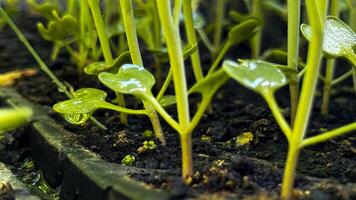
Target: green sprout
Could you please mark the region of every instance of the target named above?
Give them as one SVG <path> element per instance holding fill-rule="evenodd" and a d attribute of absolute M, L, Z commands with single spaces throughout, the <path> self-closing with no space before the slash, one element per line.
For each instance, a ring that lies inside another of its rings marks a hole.
<path fill-rule="evenodd" d="M 142 146 L 137 149 L 137 151 L 140 155 L 141 154 L 145 152 L 154 150 L 158 147 L 157 146 L 154 141 L 144 141 Z"/>
<path fill-rule="evenodd" d="M 132 166 L 136 160 L 134 156 L 132 155 L 127 155 L 122 159 L 121 163 L 127 166 Z"/>

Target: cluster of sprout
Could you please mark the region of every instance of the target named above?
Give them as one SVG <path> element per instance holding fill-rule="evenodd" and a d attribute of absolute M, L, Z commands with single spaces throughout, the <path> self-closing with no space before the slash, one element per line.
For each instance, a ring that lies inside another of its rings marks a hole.
<path fill-rule="evenodd" d="M 326 141 L 356 129 L 356 122 L 307 138 L 306 134 L 319 78 L 324 84 L 322 110 L 323 115 L 328 113 L 331 86 L 353 75 L 356 90 L 356 58 L 355 54 L 356 36 L 352 28 L 356 27 L 355 0 L 345 0 L 346 8 L 341 9 L 339 0 L 322 1 L 316 0 L 304 0 L 309 25 L 301 23 L 301 0 L 288 0 L 286 8 L 279 0 L 247 0 L 239 2 L 247 7 L 248 15 L 233 10 L 228 13 L 232 22 L 228 30 L 227 37 L 223 37 L 226 26 L 227 0 L 216 1 L 216 16 L 212 32 L 207 32 L 207 24 L 203 16 L 199 11 L 199 0 L 119 0 L 116 4 L 109 0 L 68 0 L 66 8 L 61 8 L 57 1 L 49 0 L 39 3 L 34 0 L 27 0 L 28 4 L 33 11 L 38 13 L 47 20 L 47 24 L 38 23 L 38 30 L 44 39 L 54 43 L 52 59 L 56 59 L 60 50 L 65 48 L 78 68 L 78 72 L 98 77 L 101 83 L 116 93 L 115 103 L 109 102 L 105 91 L 94 88 L 82 88 L 72 93 L 55 77 L 9 18 L 4 10 L 0 10 L 2 19 L 12 27 L 38 61 L 40 66 L 54 81 L 57 85 L 70 99 L 53 105 L 54 110 L 63 115 L 65 119 L 74 124 L 81 124 L 90 119 L 102 127 L 92 116 L 97 109 L 106 109 L 120 112 L 120 119 L 123 124 L 130 125 L 126 115 L 146 115 L 151 122 L 154 134 L 164 146 L 166 142 L 158 115 L 180 135 L 182 158 L 182 178 L 189 185 L 193 172 L 192 147 L 191 136 L 206 111 L 212 112 L 211 102 L 215 93 L 231 78 L 262 96 L 265 100 L 288 142 L 289 147 L 281 193 L 281 198 L 291 199 L 296 167 L 301 148 Z M 269 50 L 261 54 L 263 28 L 269 25 L 265 20 L 263 14 L 264 10 L 272 11 L 285 20 L 288 26 L 287 50 Z M 290 93 L 291 115 L 290 120 L 284 117 L 274 96 L 274 92 L 289 84 Z M 224 60 L 227 52 L 245 41 L 250 41 L 252 59 L 240 60 L 236 54 L 236 60 Z M 344 58 L 352 64 L 350 70 L 338 78 L 334 77 L 335 58 Z M 309 42 L 307 61 L 303 62 L 299 55 L 300 31 Z M 126 108 L 125 95 L 132 95 L 142 102 L 142 109 Z M 204 44 L 212 58 L 210 67 L 202 65 L 200 51 Z M 194 84 L 188 88 L 186 73 L 186 63 L 189 58 L 195 80 Z M 201 94 L 201 99 L 194 114 L 189 105 L 189 97 L 193 94 Z M 342 10 L 350 14 L 350 27 L 337 17 Z M 156 149 L 156 144 L 147 140 L 140 149 L 141 152 Z M 324 55 L 327 59 L 326 76 L 321 75 L 321 60 Z M 132 165 L 136 159 L 128 154 L 121 162 L 126 165 Z M 153 58 L 153 62 L 149 63 L 140 56 L 143 50 Z M 171 114 L 166 110 L 170 106 L 176 106 L 177 116 Z M 167 89 L 173 82 L 174 94 L 168 94 Z M 284 63 L 268 62 L 272 57 Z M 182 36 L 180 23 L 184 25 L 185 37 Z M 154 75 L 147 69 L 153 65 Z M 152 90 L 155 85 L 158 91 L 155 95 Z M 326 13 L 330 6 L 330 16 Z M 104 15 L 100 3 L 103 3 Z M 164 76 L 163 71 L 169 72 Z"/>

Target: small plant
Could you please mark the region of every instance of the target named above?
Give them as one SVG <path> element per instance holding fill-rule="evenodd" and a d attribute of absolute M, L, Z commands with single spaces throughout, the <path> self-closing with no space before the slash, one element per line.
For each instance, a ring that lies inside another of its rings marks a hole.
<path fill-rule="evenodd" d="M 136 160 L 134 156 L 132 155 L 127 155 L 122 159 L 121 163 L 127 166 L 132 166 L 135 162 Z"/>

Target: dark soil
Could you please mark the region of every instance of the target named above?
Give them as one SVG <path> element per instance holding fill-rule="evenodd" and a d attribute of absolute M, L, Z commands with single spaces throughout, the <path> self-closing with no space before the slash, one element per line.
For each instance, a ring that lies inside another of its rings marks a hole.
<path fill-rule="evenodd" d="M 94 116 L 106 125 L 110 131 L 103 131 L 88 123 L 82 126 L 73 126 L 66 122 L 54 112 L 49 113 L 68 130 L 72 131 L 78 142 L 101 156 L 108 161 L 120 163 L 124 156 L 130 154 L 136 157 L 135 166 L 150 169 L 160 169 L 167 170 L 161 173 L 131 174 L 134 178 L 141 180 L 154 187 L 168 190 L 178 199 L 277 199 L 279 191 L 287 149 L 286 141 L 264 101 L 256 94 L 240 86 L 233 81 L 229 81 L 217 94 L 213 102 L 214 113 L 203 118 L 193 135 L 194 167 L 195 173 L 190 187 L 184 185 L 181 180 L 180 173 L 181 158 L 180 153 L 178 135 L 162 121 L 167 139 L 167 146 L 162 146 L 154 139 L 144 137 L 143 132 L 148 129 L 152 129 L 147 117 L 129 116 L 130 126 L 126 127 L 119 123 L 118 113 L 106 111 L 98 111 Z M 295 193 L 299 199 L 356 199 L 356 137 L 351 133 L 345 136 L 303 150 L 300 157 L 295 185 L 297 189 Z M 320 116 L 320 94 L 317 94 L 314 110 L 308 133 L 309 136 L 356 121 L 356 103 L 351 81 L 346 81 L 333 90 L 329 116 Z M 34 77 L 25 78 L 17 82 L 15 86 L 20 93 L 33 102 L 47 106 L 51 106 L 58 101 L 66 99 L 44 74 L 40 73 Z M 64 53 L 60 60 L 51 64 L 52 69 L 60 79 L 70 83 L 76 89 L 83 87 L 95 87 L 108 90 L 99 84 L 95 78 L 82 75 L 77 76 L 76 70 L 68 60 Z M 3 36 L 7 39 L 0 38 L 0 47 L 15 42 L 19 46 L 11 45 L 11 48 L 17 48 L 24 53 L 24 63 L 35 64 L 25 52 L 24 48 L 16 40 L 13 36 Z M 242 146 L 236 146 L 236 137 L 245 132 L 251 132 L 254 136 L 251 142 Z M 157 149 L 139 154 L 137 150 L 146 140 L 154 140 L 157 145 Z M 288 104 L 288 92 L 286 88 L 277 94 L 287 117 L 289 113 Z M 141 106 L 134 99 L 130 98 L 129 103 L 132 108 Z M 38 49 L 46 56 L 47 43 L 45 46 L 38 45 Z M 194 107 L 198 98 L 194 98 L 190 104 Z M 17 56 L 12 58 L 8 63 L 19 60 Z M 30 26 L 31 34 L 38 34 Z M 1 49 L 1 59 L 6 50 Z M 7 30 L 6 34 L 11 35 L 11 31 Z M 34 40 L 40 44 L 44 43 Z"/>

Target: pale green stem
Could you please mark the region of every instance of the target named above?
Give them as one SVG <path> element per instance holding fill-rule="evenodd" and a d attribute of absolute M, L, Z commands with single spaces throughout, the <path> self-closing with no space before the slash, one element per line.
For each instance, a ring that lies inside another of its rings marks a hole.
<path fill-rule="evenodd" d="M 288 0 L 287 4 L 288 8 L 288 48 L 287 63 L 288 67 L 294 69 L 298 71 L 299 55 L 299 37 L 300 15 L 300 0 Z M 297 76 L 293 76 L 289 81 L 290 98 L 291 114 L 291 124 L 293 125 L 297 109 L 298 102 L 299 96 L 299 80 Z"/>
<path fill-rule="evenodd" d="M 198 28 L 197 31 L 201 39 L 204 44 L 208 49 L 210 53 L 213 53 L 214 51 L 214 47 L 212 43 L 210 41 L 204 29 L 200 28 Z"/>
<path fill-rule="evenodd" d="M 289 125 L 285 119 L 277 103 L 273 94 L 274 93 L 265 93 L 267 94 L 263 95 L 268 105 L 271 110 L 273 115 L 276 120 L 277 124 L 279 125 L 281 129 L 288 141 L 290 141 L 290 140 L 292 136 L 292 131 Z"/>
<path fill-rule="evenodd" d="M 213 42 L 214 46 L 214 55 L 216 55 L 218 50 L 219 48 L 220 50 L 220 45 L 222 36 L 222 32 L 224 24 L 223 23 L 225 11 L 225 8 L 226 0 L 216 0 L 216 17 L 214 33 L 214 38 Z"/>
<path fill-rule="evenodd" d="M 158 102 L 162 97 L 163 97 L 172 80 L 172 70 L 170 69 L 168 74 L 167 75 L 167 76 L 164 83 L 163 84 L 156 98 Z"/>
<path fill-rule="evenodd" d="M 105 29 L 104 21 L 101 14 L 99 2 L 98 0 L 88 0 L 89 4 L 92 14 L 96 28 L 100 42 L 102 51 L 106 62 L 108 65 L 112 64 L 113 60 L 112 54 L 111 52 L 109 43 L 107 35 Z"/>
<path fill-rule="evenodd" d="M 215 59 L 211 67 L 208 72 L 208 75 L 212 74 L 218 67 L 220 63 L 224 57 L 227 52 L 230 48 L 232 46 L 231 43 L 227 41 L 224 45 L 217 57 Z"/>
<path fill-rule="evenodd" d="M 316 136 L 314 136 L 310 138 L 305 139 L 301 144 L 302 149 L 303 148 L 307 146 L 314 145 L 329 140 L 338 136 L 340 136 L 352 131 L 355 131 L 356 129 L 356 122 L 349 124 L 339 128 L 335 129 L 331 131 L 326 132 Z"/>
<path fill-rule="evenodd" d="M 332 86 L 332 82 L 334 75 L 334 71 L 335 59 L 327 59 L 326 70 L 324 85 L 323 91 L 323 95 L 321 109 L 321 113 L 325 115 L 327 115 L 329 112 L 329 107 L 330 97 Z"/>
<path fill-rule="evenodd" d="M 190 0 L 183 0 L 183 6 L 184 22 L 187 36 L 189 44 L 193 45 L 197 42 L 197 38 L 193 22 L 193 14 L 192 5 L 191 7 L 192 1 Z M 198 49 L 191 55 L 191 59 L 193 70 L 195 77 L 197 83 L 203 79 L 203 73 L 202 71 L 200 58 L 199 51 L 199 46 Z M 225 0 L 220 0 L 223 1 Z"/>
<path fill-rule="evenodd" d="M 173 74 L 173 78 L 176 97 L 177 102 L 177 106 L 179 126 L 179 133 L 181 138 L 182 156 L 182 177 L 185 182 L 187 179 L 193 175 L 192 159 L 191 138 L 191 133 L 187 132 L 190 122 L 189 106 L 188 101 L 188 94 L 186 82 L 185 71 L 182 49 L 179 31 L 174 25 L 172 18 L 171 11 L 170 2 L 165 0 L 157 0 L 158 11 L 163 31 L 163 34 L 166 40 L 169 57 Z"/>
<path fill-rule="evenodd" d="M 253 58 L 257 58 L 260 54 L 261 45 L 262 33 L 262 26 L 256 33 L 251 40 L 252 48 L 252 56 Z M 252 15 L 258 18 L 258 19 L 262 21 L 263 19 L 263 11 L 262 6 L 263 0 L 252 0 Z"/>
<path fill-rule="evenodd" d="M 173 21 L 176 27 L 180 26 L 179 25 L 180 17 L 182 8 L 182 4 L 184 0 L 174 0 L 174 4 L 173 17 Z"/>
<path fill-rule="evenodd" d="M 283 179 L 281 195 L 281 199 L 291 199 L 292 195 L 294 180 L 294 175 L 300 151 L 300 145 L 303 140 L 309 121 L 313 102 L 320 69 L 322 54 L 322 48 L 324 28 L 327 8 L 327 1 L 320 1 L 312 0 L 306 2 L 307 11 L 310 23 L 311 29 L 313 33 L 309 46 L 306 70 L 304 78 L 295 121 L 292 132 L 292 136 L 289 145 L 289 150 Z"/>
<path fill-rule="evenodd" d="M 347 79 L 348 77 L 352 76 L 353 70 L 352 68 L 351 70 L 350 70 L 337 78 L 336 78 L 332 81 L 332 85 L 334 85 L 338 84 L 343 81 Z"/>

